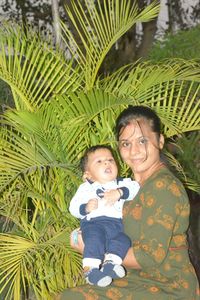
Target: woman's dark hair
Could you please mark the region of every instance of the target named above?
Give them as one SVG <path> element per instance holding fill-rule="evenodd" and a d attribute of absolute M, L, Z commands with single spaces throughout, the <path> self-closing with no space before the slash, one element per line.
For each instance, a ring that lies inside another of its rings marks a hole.
<path fill-rule="evenodd" d="M 161 124 L 160 119 L 154 111 L 150 108 L 143 106 L 134 106 L 130 105 L 125 109 L 121 112 L 116 121 L 116 125 L 115 129 L 117 141 L 118 140 L 122 129 L 124 128 L 134 120 L 143 119 L 150 121 L 149 123 L 153 132 L 157 133 L 159 137 L 160 136 L 161 130 Z"/>
<path fill-rule="evenodd" d="M 110 151 L 113 157 L 114 157 L 114 155 L 113 151 L 111 147 L 107 145 L 94 145 L 96 146 L 92 146 L 87 149 L 86 150 L 83 155 L 80 161 L 80 167 L 82 172 L 84 173 L 87 165 L 89 156 L 90 154 L 95 152 L 97 150 L 102 149 L 106 149 Z"/>

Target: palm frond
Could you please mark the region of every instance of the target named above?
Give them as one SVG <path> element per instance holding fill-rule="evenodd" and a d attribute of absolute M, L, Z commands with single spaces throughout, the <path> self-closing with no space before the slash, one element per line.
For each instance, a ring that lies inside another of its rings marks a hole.
<path fill-rule="evenodd" d="M 58 52 L 55 52 L 50 44 L 43 40 L 32 30 L 27 28 L 26 35 L 19 26 L 15 26 L 7 25 L 0 29 L 0 78 L 9 84 L 13 93 L 15 104 L 18 109 L 27 109 L 32 111 L 44 101 L 48 100 L 53 94 L 63 93 L 70 89 L 75 90 L 79 88 L 83 81 L 78 65 L 72 68 L 73 60 L 67 62 L 63 55 Z"/>
<path fill-rule="evenodd" d="M 167 163 L 169 164 L 169 167 L 173 168 L 173 173 L 176 173 L 178 178 L 179 178 L 186 188 L 189 190 L 196 191 L 194 192 L 200 193 L 200 184 L 196 180 L 192 178 L 192 175 L 187 172 L 187 168 L 186 170 L 180 160 L 180 156 L 178 156 L 178 160 L 173 154 L 168 151 L 165 151 L 164 153 L 167 159 Z M 175 147 L 177 147 L 177 144 L 175 144 Z"/>
<path fill-rule="evenodd" d="M 92 6 L 85 0 L 86 11 L 84 10 L 83 5 L 80 0 L 76 1 L 72 1 L 72 9 L 66 8 L 69 17 L 83 45 L 83 50 L 79 45 L 71 30 L 62 22 L 63 38 L 72 54 L 72 55 L 77 61 L 85 75 L 86 85 L 86 89 L 92 88 L 96 79 L 100 67 L 107 53 L 119 38 L 133 26 L 137 22 L 146 22 L 156 17 L 159 11 L 159 6 L 157 1 L 154 1 L 140 12 L 136 3 L 132 4 L 130 0 L 109 0 L 101 1 L 97 1 L 96 5 Z"/>
<path fill-rule="evenodd" d="M 0 293 L 1 293 L 7 288 L 5 299 L 6 300 L 13 298 L 16 299 L 21 299 L 22 290 L 26 291 L 26 285 L 33 284 L 33 288 L 39 299 L 50 299 L 49 295 L 54 292 L 62 289 L 67 286 L 71 287 L 83 281 L 80 271 L 80 255 L 79 255 L 71 250 L 69 244 L 69 229 L 63 230 L 55 233 L 52 226 L 51 238 L 46 237 L 42 242 L 38 243 L 34 242 L 30 239 L 11 234 L 0 234 L 0 283 L 2 283 Z M 59 265 L 55 265 L 56 263 L 55 257 L 59 258 L 62 263 Z M 19 289 L 19 282 L 23 282 L 22 289 Z"/>
<path fill-rule="evenodd" d="M 164 125 L 163 132 L 169 137 L 185 132 L 199 129 L 199 85 L 200 81 L 199 66 L 194 62 L 173 60 L 157 65 L 139 62 L 122 68 L 113 74 L 103 79 L 97 75 L 101 64 L 108 52 L 120 37 L 137 22 L 147 22 L 158 15 L 159 6 L 155 0 L 141 12 L 136 5 L 131 5 L 131 0 L 97 0 L 95 7 L 85 0 L 86 12 L 81 0 L 73 0 L 71 10 L 67 7 L 67 12 L 73 26 L 80 39 L 82 46 L 78 42 L 70 29 L 62 23 L 63 37 L 74 59 L 67 60 L 62 53 L 54 49 L 49 41 L 45 41 L 31 30 L 27 29 L 26 35 L 18 25 L 13 28 L 7 26 L 0 28 L 0 78 L 7 82 L 11 88 L 17 109 L 7 111 L 1 118 L 0 143 L 0 214 L 5 222 L 0 235 L 0 293 L 6 295 L 5 299 L 20 299 L 21 294 L 27 287 L 32 289 L 37 299 L 52 299 L 51 295 L 67 287 L 71 287 L 82 283 L 80 256 L 70 248 L 69 235 L 79 222 L 68 213 L 69 202 L 81 178 L 78 168 L 78 162 L 83 152 L 88 146 L 102 143 L 111 145 L 116 148 L 113 130 L 116 117 L 122 109 L 130 104 L 140 104 L 148 106 L 156 110 Z M 181 174 L 183 179 L 192 190 L 198 188 L 173 157 L 169 154 L 169 159 Z M 128 174 L 128 167 L 123 165 L 122 174 Z"/>
<path fill-rule="evenodd" d="M 101 87 L 105 92 L 114 94 L 117 97 L 124 101 L 121 99 L 126 99 L 123 104 L 142 105 L 146 105 L 156 110 L 160 117 L 164 125 L 164 132 L 167 137 L 172 136 L 181 132 L 191 131 L 200 129 L 200 121 L 199 108 L 200 104 L 199 95 L 200 81 L 199 66 L 192 61 L 190 62 L 186 62 L 182 60 L 173 60 L 161 65 L 153 65 L 149 63 L 139 63 L 124 67 L 119 70 L 112 75 L 98 82 L 98 87 Z"/>

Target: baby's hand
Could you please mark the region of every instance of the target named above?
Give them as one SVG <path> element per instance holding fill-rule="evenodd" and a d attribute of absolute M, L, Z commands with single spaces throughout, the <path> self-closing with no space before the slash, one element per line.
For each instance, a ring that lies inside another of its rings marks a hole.
<path fill-rule="evenodd" d="M 95 199 L 90 199 L 87 204 L 86 207 L 86 212 L 89 213 L 94 210 L 98 208 L 98 200 L 94 198 Z"/>
<path fill-rule="evenodd" d="M 121 190 L 119 189 L 111 189 L 113 190 L 108 190 L 104 192 L 104 199 L 103 197 L 104 201 L 105 199 L 106 205 L 111 206 L 117 201 L 119 200 L 122 194 L 121 195 Z"/>

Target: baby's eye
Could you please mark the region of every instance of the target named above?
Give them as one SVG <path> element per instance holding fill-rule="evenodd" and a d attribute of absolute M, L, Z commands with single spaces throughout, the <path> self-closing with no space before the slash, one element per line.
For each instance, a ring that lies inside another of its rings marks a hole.
<path fill-rule="evenodd" d="M 97 162 L 99 165 L 102 161 L 103 160 L 97 160 Z"/>
<path fill-rule="evenodd" d="M 110 162 L 114 162 L 114 160 L 115 159 L 111 158 L 107 160 Z"/>

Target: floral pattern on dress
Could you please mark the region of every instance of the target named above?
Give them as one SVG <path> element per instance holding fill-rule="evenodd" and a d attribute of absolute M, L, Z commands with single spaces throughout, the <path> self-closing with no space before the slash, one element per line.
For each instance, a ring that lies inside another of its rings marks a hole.
<path fill-rule="evenodd" d="M 167 168 L 163 168 L 148 179 L 143 186 L 133 201 L 125 203 L 124 208 L 124 225 L 125 231 L 132 240 L 132 248 L 137 261 L 141 266 L 141 270 L 129 269 L 125 278 L 113 281 L 111 285 L 105 288 L 87 285 L 66 290 L 61 295 L 60 300 L 138 300 L 200 300 L 199 285 L 195 272 L 188 255 L 186 233 L 189 223 L 189 216 L 190 210 L 187 195 L 182 185 Z"/>

